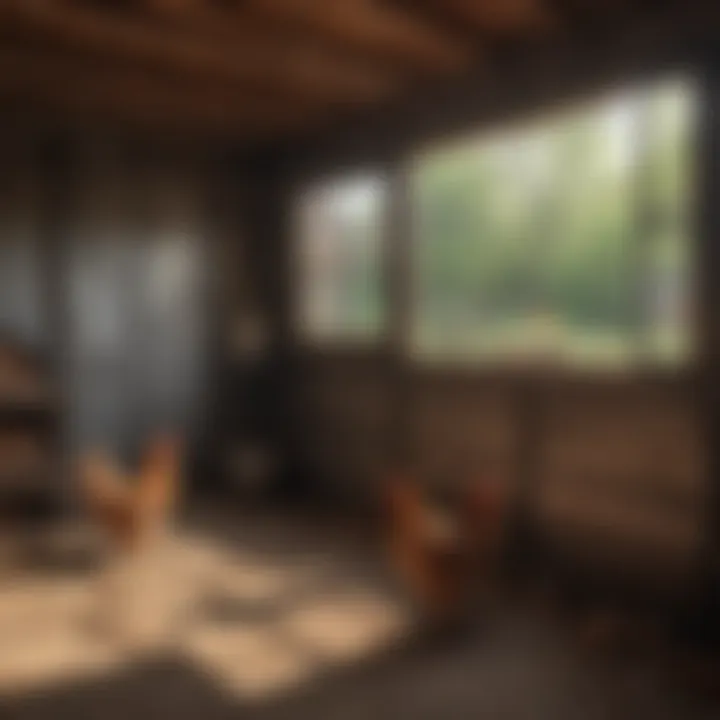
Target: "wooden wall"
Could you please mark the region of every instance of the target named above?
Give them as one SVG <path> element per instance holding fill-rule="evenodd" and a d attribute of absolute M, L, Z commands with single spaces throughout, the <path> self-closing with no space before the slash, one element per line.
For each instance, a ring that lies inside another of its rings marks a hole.
<path fill-rule="evenodd" d="M 298 360 L 295 377 L 296 384 L 292 394 L 293 412 L 291 419 L 295 441 L 295 461 L 300 464 L 303 476 L 311 488 L 340 501 L 372 502 L 373 489 L 387 465 L 389 440 L 401 429 L 392 424 L 394 395 L 387 363 L 382 357 L 339 357 L 320 353 L 303 357 Z"/>
<path fill-rule="evenodd" d="M 539 528 L 554 545 L 588 562 L 611 559 L 629 571 L 659 571 L 674 575 L 691 572 L 705 537 L 709 479 L 700 408 L 682 383 L 672 384 L 637 382 L 608 387 L 558 390 L 545 397 L 539 418 L 535 508 Z"/>
<path fill-rule="evenodd" d="M 701 404 L 687 381 L 614 380 L 536 381 L 501 379 L 408 368 L 409 387 L 400 398 L 394 385 L 397 376 L 381 359 L 319 354 L 303 357 L 295 397 L 295 427 L 299 450 L 296 460 L 328 494 L 361 507 L 374 500 L 378 485 L 391 464 L 393 442 L 400 434 L 409 436 L 411 456 L 422 480 L 441 486 L 463 481 L 474 472 L 491 474 L 503 480 L 514 506 L 544 555 L 599 568 L 611 566 L 630 575 L 640 571 L 674 581 L 694 573 L 706 538 L 711 489 Z"/>
<path fill-rule="evenodd" d="M 713 445 L 708 442 L 712 428 L 705 388 L 716 383 L 717 370 L 703 364 L 710 327 L 718 322 L 709 300 L 715 271 L 703 263 L 715 235 L 717 213 L 703 210 L 712 203 L 712 187 L 702 182 L 698 187 L 697 255 L 706 277 L 698 283 L 700 306 L 698 360 L 678 376 L 577 376 L 543 377 L 420 367 L 398 353 L 407 331 L 407 259 L 403 262 L 409 236 L 401 183 L 396 189 L 389 231 L 388 296 L 391 300 L 389 336 L 364 352 L 294 348 L 296 375 L 288 422 L 296 439 L 295 461 L 300 474 L 313 476 L 321 486 L 361 504 L 372 500 L 397 436 L 405 436 L 424 476 L 439 482 L 453 482 L 458 466 L 478 464 L 505 478 L 518 515 L 538 549 L 585 565 L 661 577 L 666 585 L 693 575 L 701 562 L 707 567 L 708 539 L 713 535 L 717 468 Z M 514 93 L 507 87 L 485 99 L 473 98 L 471 86 L 462 100 L 450 94 L 447 105 L 386 117 L 378 115 L 374 122 L 347 128 L 290 150 L 284 167 L 285 212 L 293 203 L 293 192 L 312 179 L 359 168 L 379 168 L 401 177 L 409 152 L 431 139 L 529 110 L 535 97 L 538 105 L 557 102 L 630 77 L 656 76 L 664 68 L 689 70 L 699 79 L 705 99 L 718 89 L 707 84 L 707 58 L 677 47 L 662 61 L 660 48 L 656 45 L 644 61 L 619 53 L 613 61 L 596 54 L 589 63 L 581 48 L 571 51 L 573 70 L 543 65 L 534 84 L 532 68 L 517 83 Z M 713 119 L 699 136 L 699 157 L 717 144 L 718 126 Z M 279 253 L 288 253 L 294 238 L 289 228 L 275 239 Z M 284 309 L 292 316 L 292 297 Z M 701 115 L 712 117 L 706 103 Z"/>

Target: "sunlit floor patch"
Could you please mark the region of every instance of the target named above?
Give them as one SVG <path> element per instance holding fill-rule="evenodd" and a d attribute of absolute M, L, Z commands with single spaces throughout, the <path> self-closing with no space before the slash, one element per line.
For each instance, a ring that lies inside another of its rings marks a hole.
<path fill-rule="evenodd" d="M 297 585 L 298 581 L 297 572 L 268 564 L 261 563 L 256 560 L 252 561 L 246 558 L 232 558 L 221 570 L 213 585 L 231 596 L 250 603 L 266 602 L 275 603 L 290 594 Z"/>
<path fill-rule="evenodd" d="M 383 648 L 397 640 L 403 633 L 407 620 L 398 605 L 384 595 L 360 589 L 354 591 L 334 593 L 309 599 L 290 611 L 281 621 L 288 633 L 330 663 L 340 663 L 356 659 Z"/>
<path fill-rule="evenodd" d="M 183 649 L 195 663 L 237 697 L 247 699 L 257 699 L 286 692 L 304 681 L 348 663 L 359 660 L 381 650 L 395 642 L 406 628 L 406 620 L 399 608 L 381 595 L 362 590 L 346 593 L 320 594 L 302 601 L 263 623 L 237 623 L 233 626 L 197 626 L 186 638 Z"/>
<path fill-rule="evenodd" d="M 42 631 L 26 626 L 26 633 L 17 633 L 11 638 L 3 637 L 0 658 L 0 693 L 41 690 L 45 686 L 75 679 L 101 676 L 115 670 L 123 661 L 123 654 L 111 645 L 92 638 L 69 621 L 64 628 L 57 621 L 52 629 L 46 628 Z"/>
<path fill-rule="evenodd" d="M 212 538 L 182 534 L 170 544 L 170 555 L 159 554 L 151 588 L 143 581 L 148 599 L 141 607 L 145 615 L 166 613 L 176 595 L 183 594 L 183 616 L 172 638 L 171 651 L 191 662 L 197 669 L 238 701 L 259 700 L 283 694 L 326 672 L 381 651 L 402 633 L 406 618 L 391 598 L 367 583 L 348 582 L 349 569 L 341 553 L 316 555 L 295 552 L 273 554 L 217 542 Z M 83 680 L 111 674 L 136 657 L 137 649 L 91 633 L 93 615 L 104 601 L 98 594 L 97 576 L 40 578 L 29 573 L 19 581 L 0 583 L 0 694 L 41 690 L 59 682 Z"/>
<path fill-rule="evenodd" d="M 224 690 L 241 699 L 257 699 L 286 692 L 311 676 L 317 670 L 317 663 L 313 657 L 278 633 L 269 625 L 237 627 L 233 629 L 205 627 L 196 628 L 185 640 L 183 647 L 191 661 L 206 674 L 221 685 Z"/>

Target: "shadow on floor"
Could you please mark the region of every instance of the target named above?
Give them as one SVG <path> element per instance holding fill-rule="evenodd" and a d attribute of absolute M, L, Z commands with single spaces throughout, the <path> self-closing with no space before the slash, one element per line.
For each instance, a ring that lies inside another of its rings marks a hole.
<path fill-rule="evenodd" d="M 513 620 L 503 622 L 489 631 L 472 633 L 441 642 L 414 639 L 343 669 L 331 670 L 285 693 L 254 702 L 231 695 L 193 663 L 173 656 L 140 663 L 101 679 L 58 686 L 42 692 L 10 699 L 2 716 L 16 720 L 115 720 L 142 720 L 156 718 L 214 720 L 218 718 L 257 718 L 261 720 L 367 719 L 388 720 L 495 718 L 502 720 L 600 720 L 606 718 L 625 720 L 703 720 L 718 716 L 716 708 L 673 689 L 666 678 L 648 666 L 621 664 L 588 666 L 569 654 L 551 633 L 536 624 Z"/>
<path fill-rule="evenodd" d="M 526 609 L 505 607 L 483 627 L 472 628 L 451 638 L 406 636 L 356 661 L 324 665 L 305 679 L 254 700 L 222 683 L 205 665 L 180 651 L 123 667 L 98 678 L 44 686 L 43 690 L 0 699 L 1 720 L 110 720 L 252 718 L 263 720 L 420 720 L 424 718 L 514 720 L 699 720 L 720 717 L 717 706 L 679 689 L 673 669 L 652 657 L 619 657 L 600 662 L 581 656 L 559 624 Z M 294 524 L 286 518 L 233 518 L 223 526 L 214 515 L 201 531 L 215 543 L 203 561 L 212 563 L 218 542 L 221 549 L 217 575 L 227 581 L 228 563 L 249 560 L 252 567 L 294 568 L 298 562 L 317 563 L 321 570 L 277 593 L 276 601 L 248 600 L 237 585 L 226 587 L 221 584 L 205 598 L 202 615 L 222 660 L 227 653 L 236 665 L 260 663 L 264 641 L 243 655 L 235 655 L 247 629 L 266 623 L 270 625 L 269 641 L 279 639 L 273 620 L 314 594 L 324 595 L 381 574 L 366 544 L 359 554 L 348 548 L 354 541 L 333 529 L 320 533 L 317 523 Z M 329 552 L 337 562 L 325 564 L 319 561 Z M 298 649 L 288 641 L 287 653 Z M 224 549 L 237 557 L 228 561 Z"/>

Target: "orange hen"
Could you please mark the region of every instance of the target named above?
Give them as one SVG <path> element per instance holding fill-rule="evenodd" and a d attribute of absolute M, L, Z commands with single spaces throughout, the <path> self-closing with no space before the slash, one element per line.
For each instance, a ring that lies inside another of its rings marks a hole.
<path fill-rule="evenodd" d="M 85 500 L 93 518 L 117 548 L 128 550 L 134 548 L 153 532 L 163 527 L 175 502 L 178 490 L 180 471 L 180 447 L 173 438 L 163 436 L 152 443 L 135 479 L 127 477 L 107 456 L 97 453 L 84 459 L 82 473 Z"/>
<path fill-rule="evenodd" d="M 501 516 L 501 507 L 498 494 L 485 484 L 474 486 L 453 511 L 445 509 L 430 500 L 414 482 L 399 476 L 387 485 L 386 496 L 388 513 L 390 561 L 401 580 L 425 616 L 432 622 L 444 623 L 464 617 L 469 610 L 478 580 L 482 579 L 497 545 Z"/>

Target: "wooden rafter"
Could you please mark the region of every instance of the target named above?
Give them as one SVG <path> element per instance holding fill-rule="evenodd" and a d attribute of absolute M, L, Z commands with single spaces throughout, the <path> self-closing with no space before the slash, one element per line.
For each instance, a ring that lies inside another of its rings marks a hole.
<path fill-rule="evenodd" d="M 241 137 L 285 137 L 295 128 L 312 128 L 320 134 L 362 106 L 404 107 L 426 77 L 429 95 L 441 97 L 465 73 L 475 89 L 485 78 L 514 72 L 545 50 L 550 55 L 575 42 L 591 55 L 607 41 L 617 46 L 620 28 L 629 27 L 632 46 L 657 44 L 651 30 L 665 8 L 691 27 L 703 27 L 705 15 L 718 5 L 712 0 L 664 0 L 654 5 L 646 0 L 0 0 L 0 93 L 4 100 L 23 99 L 35 104 L 140 121 L 227 130 Z M 673 22 L 671 36 L 683 34 Z"/>
<path fill-rule="evenodd" d="M 455 17 L 457 21 L 466 23 L 487 35 L 503 36 L 546 31 L 556 26 L 559 21 L 551 6 L 551 0 L 417 0 L 423 4 L 435 6 L 439 12 Z"/>
<path fill-rule="evenodd" d="M 392 88 L 392 83 L 377 75 L 357 71 L 351 74 L 332 63 L 311 63 L 307 60 L 277 56 L 238 44 L 233 45 L 200 39 L 190 30 L 182 32 L 177 29 L 157 28 L 137 18 L 119 14 L 112 15 L 90 7 L 56 0 L 0 0 L 0 17 L 6 26 L 41 35 L 76 48 L 80 47 L 99 55 L 120 57 L 131 61 L 164 67 L 191 76 L 202 76 L 232 80 L 243 86 L 263 87 L 283 94 L 287 99 L 312 97 L 320 101 L 348 103 L 367 101 L 384 97 Z"/>
<path fill-rule="evenodd" d="M 474 58 L 472 49 L 455 38 L 451 38 L 409 13 L 369 0 L 242 0 L 235 3 L 238 14 L 268 18 L 279 26 L 291 27 L 300 32 L 311 35 L 319 41 L 339 43 L 362 52 L 388 57 L 428 70 L 458 70 L 467 66 Z"/>
<path fill-rule="evenodd" d="M 574 33 L 581 32 L 596 33 L 625 22 L 638 12 L 638 5 L 637 0 L 546 0 L 552 8 L 563 20 Z"/>
<path fill-rule="evenodd" d="M 121 119 L 144 121 L 171 126 L 183 126 L 232 133 L 239 135 L 290 128 L 300 125 L 313 115 L 305 108 L 292 107 L 257 96 L 239 94 L 228 84 L 181 83 L 171 77 L 154 75 L 123 66 L 105 64 L 100 66 L 83 62 L 81 58 L 5 43 L 0 48 L 0 96 L 17 100 L 25 100 L 64 112 L 91 114 L 95 108 L 100 114 L 113 115 Z"/>
<path fill-rule="evenodd" d="M 388 88 L 399 86 L 407 74 L 403 68 L 375 57 L 351 52 L 337 46 L 330 47 L 307 38 L 291 29 L 279 27 L 267 18 L 251 12 L 239 14 L 227 12 L 210 3 L 199 0 L 134 0 L 143 18 L 158 25 L 188 31 L 210 43 L 223 43 L 242 48 L 243 55 L 253 57 L 258 65 L 278 68 L 278 72 L 294 75 L 299 65 L 308 76 L 330 77 L 332 81 Z"/>

